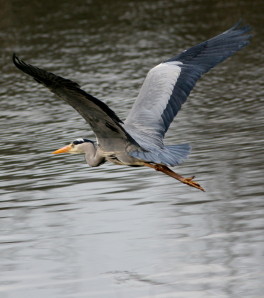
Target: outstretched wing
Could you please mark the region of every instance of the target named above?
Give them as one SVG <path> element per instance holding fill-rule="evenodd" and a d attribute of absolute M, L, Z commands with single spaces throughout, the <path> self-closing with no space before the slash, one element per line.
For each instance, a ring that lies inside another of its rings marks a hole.
<path fill-rule="evenodd" d="M 238 22 L 236 25 L 219 35 L 199 44 L 160 64 L 150 70 L 145 80 L 137 98 L 125 122 L 125 127 L 133 136 L 137 136 L 136 140 L 148 139 L 158 146 L 163 146 L 163 138 L 171 123 L 185 101 L 195 84 L 202 74 L 207 72 L 216 65 L 235 53 L 248 44 L 251 35 L 245 33 L 251 30 L 249 26 L 241 26 Z"/>
<path fill-rule="evenodd" d="M 61 77 L 54 74 L 28 64 L 21 60 L 14 54 L 13 59 L 15 66 L 27 74 L 31 76 L 38 82 L 49 88 L 53 92 L 69 104 L 82 115 L 81 116 L 88 122 L 95 133 L 101 147 L 106 150 L 110 150 L 109 145 L 113 144 L 118 139 L 122 141 L 126 141 L 128 140 L 136 144 L 130 135 L 126 132 L 122 126 L 122 122 L 116 114 L 104 103 L 81 89 L 78 84 L 70 80 Z M 111 139 L 115 139 L 115 141 L 111 141 Z"/>

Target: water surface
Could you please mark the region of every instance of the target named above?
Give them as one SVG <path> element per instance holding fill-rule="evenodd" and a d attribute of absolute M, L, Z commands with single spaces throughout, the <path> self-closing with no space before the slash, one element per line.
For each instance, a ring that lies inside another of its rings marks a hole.
<path fill-rule="evenodd" d="M 0 296 L 5 298 L 24 297 L 195 297 L 263 297 L 263 228 L 264 224 L 263 215 L 263 74 L 263 2 L 254 0 L 250 2 L 210 1 L 68 1 L 45 1 L 45 5 L 39 2 L 18 0 L 4 3 L 0 23 L 1 52 L 0 61 L 2 69 L 0 95 L 1 104 L 0 115 L 1 152 L 0 177 Z M 194 148 L 190 159 L 175 170 L 186 176 L 195 175 L 208 192 L 202 193 L 148 168 L 132 168 L 107 164 L 97 168 L 88 168 L 82 156 L 52 156 L 50 152 L 78 137 L 94 138 L 90 129 L 77 113 L 38 84 L 17 70 L 11 63 L 11 56 L 14 51 L 26 61 L 78 82 L 86 91 L 103 100 L 124 120 L 135 98 L 148 70 L 156 64 L 186 48 L 225 30 L 241 17 L 253 26 L 255 35 L 251 45 L 203 77 L 168 132 L 166 140 L 168 144 L 189 142 Z"/>

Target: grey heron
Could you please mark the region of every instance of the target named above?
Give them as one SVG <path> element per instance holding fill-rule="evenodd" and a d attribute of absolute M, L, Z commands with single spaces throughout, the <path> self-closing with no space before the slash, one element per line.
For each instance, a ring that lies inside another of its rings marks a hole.
<path fill-rule="evenodd" d="M 63 153 L 84 154 L 89 166 L 96 167 L 108 161 L 118 165 L 139 166 L 146 166 L 162 172 L 188 185 L 204 191 L 200 185 L 191 178 L 185 178 L 168 168 L 176 166 L 185 160 L 191 151 L 188 144 L 164 145 L 164 137 L 171 123 L 190 93 L 198 79 L 216 65 L 244 47 L 249 43 L 251 36 L 249 26 L 238 23 L 228 30 L 210 39 L 192 47 L 173 57 L 157 65 L 149 71 L 129 114 L 124 122 L 103 102 L 82 90 L 78 84 L 70 80 L 26 63 L 13 54 L 13 61 L 16 67 L 32 77 L 39 83 L 44 85 L 74 108 L 89 124 L 96 136 L 96 141 L 83 138 L 75 140 L 70 144 L 52 153 Z"/>

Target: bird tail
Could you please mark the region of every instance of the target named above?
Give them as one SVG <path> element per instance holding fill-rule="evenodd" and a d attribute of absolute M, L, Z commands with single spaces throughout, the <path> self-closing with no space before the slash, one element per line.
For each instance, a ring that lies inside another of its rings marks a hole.
<path fill-rule="evenodd" d="M 147 162 L 160 164 L 168 166 L 176 166 L 182 163 L 187 158 L 190 153 L 192 147 L 188 144 L 180 144 L 178 145 L 169 145 L 165 146 L 161 149 L 156 149 L 149 151 L 136 151 L 130 152 L 130 155 L 136 158 L 143 160 Z"/>

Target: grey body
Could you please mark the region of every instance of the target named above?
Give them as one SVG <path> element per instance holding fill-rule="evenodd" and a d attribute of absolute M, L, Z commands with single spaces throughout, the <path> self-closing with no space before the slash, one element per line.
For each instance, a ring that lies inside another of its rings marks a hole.
<path fill-rule="evenodd" d="M 96 136 L 95 142 L 89 140 L 73 144 L 70 153 L 84 153 L 88 164 L 94 167 L 108 161 L 113 163 L 134 166 L 140 166 L 146 163 L 168 166 L 175 166 L 181 163 L 190 153 L 190 148 L 189 144 L 171 145 L 164 145 L 164 137 L 167 130 L 199 78 L 213 67 L 227 58 L 248 44 L 251 36 L 247 32 L 251 29 L 247 26 L 242 26 L 238 23 L 227 31 L 195 46 L 160 64 L 150 70 L 145 80 L 137 98 L 132 108 L 124 122 L 104 103 L 81 89 L 77 83 L 71 81 L 21 61 L 14 53 L 13 59 L 14 63 L 19 69 L 33 77 L 36 81 L 42 84 L 77 110 L 90 125 Z"/>

